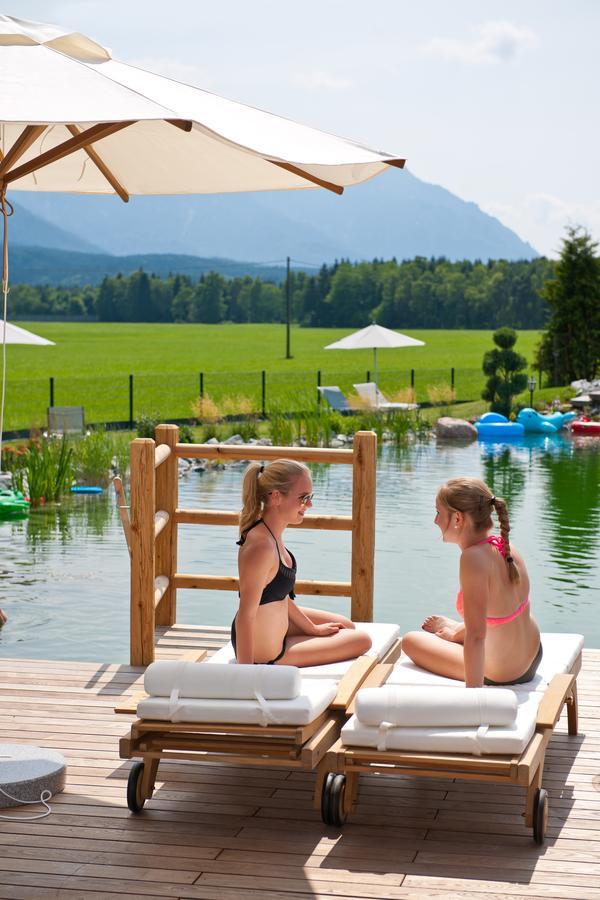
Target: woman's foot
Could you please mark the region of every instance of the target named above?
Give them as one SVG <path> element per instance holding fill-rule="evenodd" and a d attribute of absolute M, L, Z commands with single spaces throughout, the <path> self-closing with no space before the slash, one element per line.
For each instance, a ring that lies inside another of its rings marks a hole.
<path fill-rule="evenodd" d="M 2 627 L 7 621 L 7 617 L 5 613 L 4 613 L 2 609 L 0 609 L 0 627 Z"/>
<path fill-rule="evenodd" d="M 462 628 L 462 624 L 444 616 L 438 615 L 430 615 L 424 620 L 421 629 L 429 633 L 434 634 L 444 640 L 454 641 L 458 632 Z"/>

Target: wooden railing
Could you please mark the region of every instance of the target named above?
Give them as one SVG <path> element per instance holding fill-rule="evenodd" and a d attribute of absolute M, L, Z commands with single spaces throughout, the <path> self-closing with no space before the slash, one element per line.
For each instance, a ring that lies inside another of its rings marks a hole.
<path fill-rule="evenodd" d="M 131 557 L 131 595 L 130 656 L 132 665 L 146 665 L 154 660 L 155 625 L 172 626 L 176 620 L 176 594 L 178 587 L 238 591 L 238 577 L 182 573 L 177 571 L 177 525 L 182 524 L 239 526 L 237 512 L 180 508 L 178 504 L 178 461 L 181 457 L 224 460 L 270 460 L 284 457 L 300 461 L 348 465 L 352 467 L 352 516 L 307 515 L 298 527 L 323 530 L 346 530 L 352 532 L 351 579 L 347 582 L 297 580 L 296 593 L 308 595 L 346 596 L 351 597 L 351 617 L 356 621 L 372 621 L 374 579 L 376 436 L 373 432 L 357 432 L 351 449 L 271 447 L 258 445 L 198 444 L 178 444 L 179 430 L 175 425 L 159 425 L 155 432 L 156 439 L 136 439 L 131 443 L 130 516 L 128 522 L 121 502 L 121 511 Z"/>

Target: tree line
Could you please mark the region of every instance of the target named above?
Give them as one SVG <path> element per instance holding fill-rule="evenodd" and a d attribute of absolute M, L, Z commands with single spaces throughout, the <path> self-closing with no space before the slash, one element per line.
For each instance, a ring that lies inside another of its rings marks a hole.
<path fill-rule="evenodd" d="M 141 270 L 131 274 L 104 278 L 99 286 L 69 287 L 21 284 L 11 287 L 10 317 L 21 320 L 32 316 L 91 317 L 110 322 L 138 322 L 257 323 L 280 322 L 285 319 L 286 292 L 289 288 L 294 322 L 305 327 L 361 327 L 373 320 L 391 328 L 493 329 L 504 326 L 520 329 L 543 329 L 550 313 L 543 284 L 554 277 L 555 263 L 543 257 L 528 261 L 451 262 L 444 258 L 432 259 L 420 257 L 407 261 L 337 262 L 312 273 L 292 269 L 289 281 L 279 284 L 250 276 L 227 278 L 213 271 L 195 280 L 181 274 L 163 278 Z"/>

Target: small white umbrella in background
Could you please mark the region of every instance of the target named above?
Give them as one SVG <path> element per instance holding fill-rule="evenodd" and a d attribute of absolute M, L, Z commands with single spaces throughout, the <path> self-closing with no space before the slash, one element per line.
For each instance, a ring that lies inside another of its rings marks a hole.
<path fill-rule="evenodd" d="M 377 388 L 378 383 L 377 370 L 377 349 L 384 348 L 395 348 L 415 346 L 425 346 L 424 342 L 374 323 L 325 347 L 324 349 L 341 349 L 346 350 L 373 349 L 374 382 Z"/>
<path fill-rule="evenodd" d="M 5 329 L 4 322 L 0 321 L 0 343 L 30 345 L 55 345 L 53 342 L 18 326 L 14 325 L 10 323 L 6 323 L 6 338 L 4 342 L 4 331 Z"/>

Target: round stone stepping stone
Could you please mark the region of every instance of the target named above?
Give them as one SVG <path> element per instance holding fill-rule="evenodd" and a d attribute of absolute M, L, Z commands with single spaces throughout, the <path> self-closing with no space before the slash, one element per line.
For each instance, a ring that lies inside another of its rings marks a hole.
<path fill-rule="evenodd" d="M 53 796 L 64 789 L 66 773 L 66 761 L 60 753 L 32 745 L 4 743 L 0 743 L 0 808 L 19 806 L 19 801 L 39 801 L 43 791 L 48 790 Z M 9 799 L 3 792 L 10 795 Z"/>

